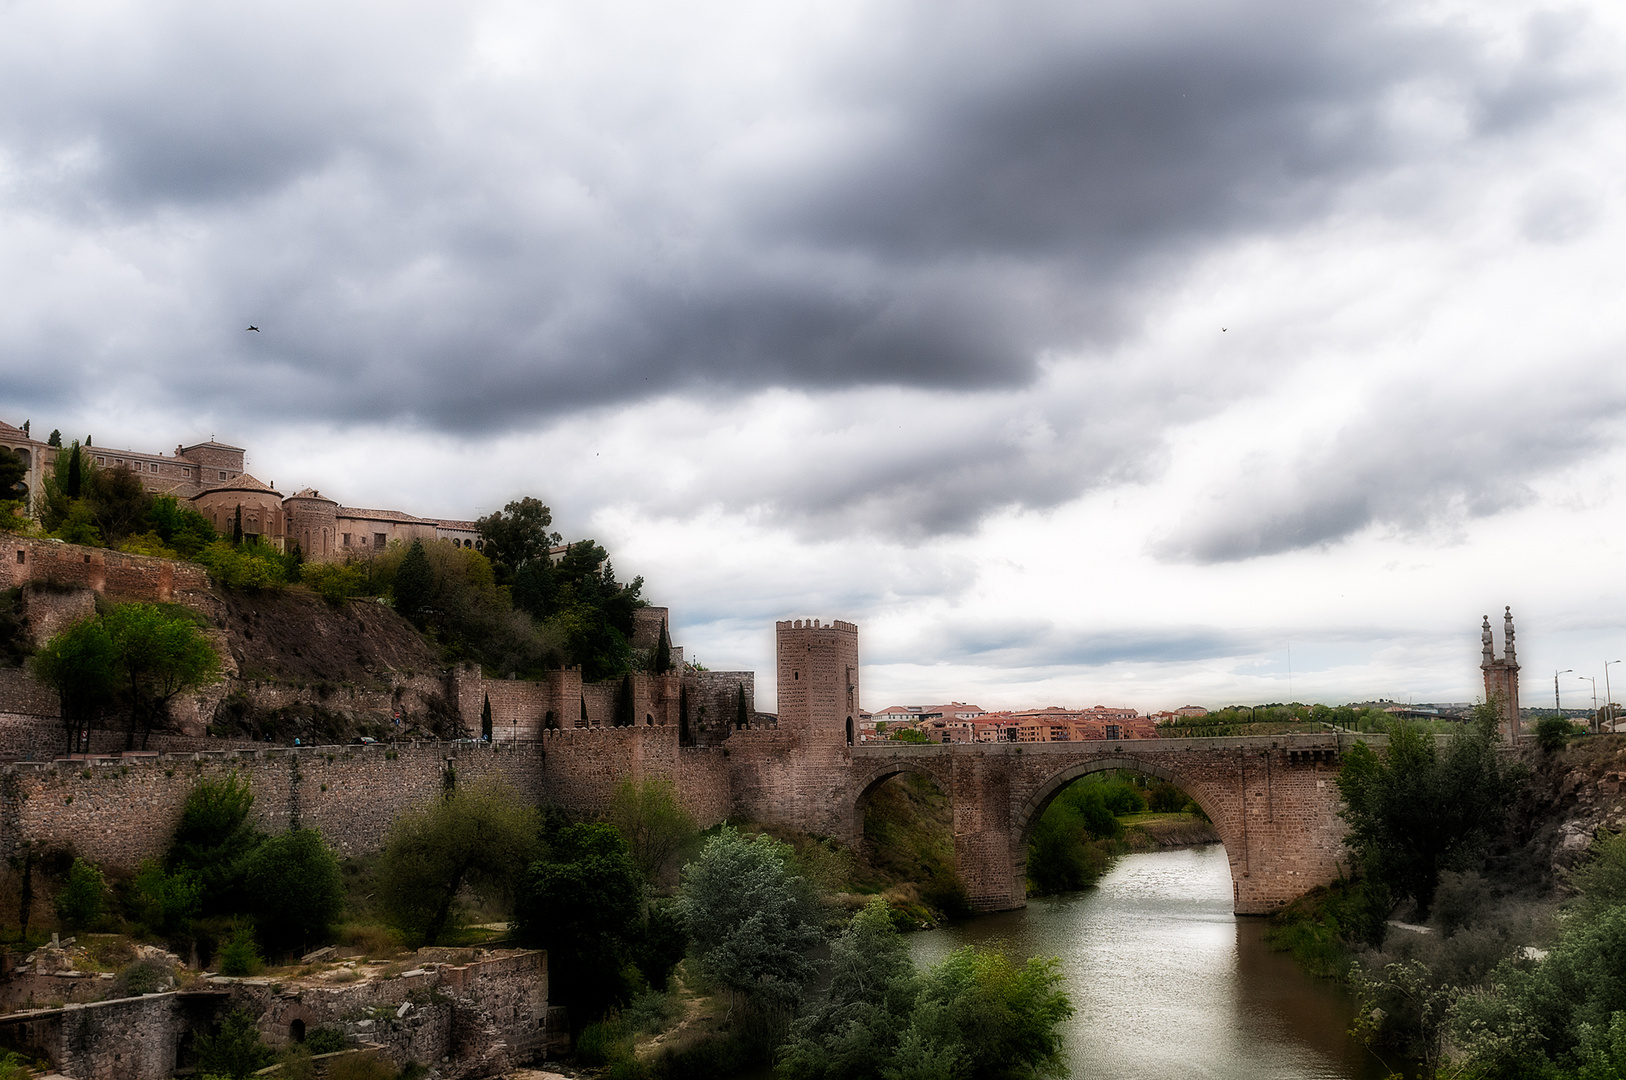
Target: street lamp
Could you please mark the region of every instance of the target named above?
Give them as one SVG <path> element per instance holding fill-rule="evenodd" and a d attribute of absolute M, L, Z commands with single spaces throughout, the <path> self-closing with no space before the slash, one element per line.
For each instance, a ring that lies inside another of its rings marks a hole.
<path fill-rule="evenodd" d="M 1555 670 L 1554 677 L 1555 701 L 1555 708 L 1561 717 L 1562 715 L 1562 709 L 1559 697 L 1559 675 L 1566 673 L 1572 673 L 1574 669 L 1564 669 L 1560 671 Z"/>
<path fill-rule="evenodd" d="M 1613 732 L 1613 724 L 1612 695 L 1609 687 L 1608 668 L 1611 664 L 1616 664 L 1622 661 L 1617 659 L 1617 660 L 1605 662 L 1604 667 L 1604 671 L 1606 683 L 1606 699 L 1605 706 L 1609 719 L 1611 732 Z"/>
<path fill-rule="evenodd" d="M 1578 675 L 1578 678 L 1585 680 L 1592 684 L 1593 712 L 1592 719 L 1588 726 L 1595 729 L 1597 723 L 1598 709 L 1596 696 L 1595 677 L 1582 675 Z"/>

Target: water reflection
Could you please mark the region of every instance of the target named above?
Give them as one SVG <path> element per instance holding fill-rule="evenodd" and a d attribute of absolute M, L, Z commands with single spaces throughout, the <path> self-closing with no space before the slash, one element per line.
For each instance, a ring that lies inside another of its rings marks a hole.
<path fill-rule="evenodd" d="M 1304 975 L 1287 956 L 1270 952 L 1261 941 L 1264 922 L 1231 914 L 1231 880 L 1223 847 L 1214 847 L 1124 856 L 1093 892 L 1033 901 L 1027 908 L 909 937 L 917 962 L 933 962 L 962 944 L 1000 944 L 1014 957 L 1058 955 L 1077 1012 L 1066 1033 L 1070 1064 L 1075 1076 L 1098 1078 L 1190 1077 L 1247 1080 L 1376 1080 L 1386 1074 L 1379 1063 L 1345 1035 L 1352 1003 L 1336 985 Z"/>

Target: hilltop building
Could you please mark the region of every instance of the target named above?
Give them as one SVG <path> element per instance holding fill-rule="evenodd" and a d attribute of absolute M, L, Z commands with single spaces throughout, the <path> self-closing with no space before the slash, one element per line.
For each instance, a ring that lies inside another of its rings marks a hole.
<path fill-rule="evenodd" d="M 245 471 L 245 449 L 212 440 L 188 446 L 178 444 L 173 454 L 85 446 L 80 449 L 100 468 L 127 468 L 139 478 L 148 491 L 188 502 L 222 534 L 232 534 L 240 509 L 244 534 L 284 551 L 296 543 L 308 560 L 322 562 L 380 553 L 391 541 L 446 539 L 465 547 L 483 548 L 474 521 L 420 517 L 396 510 L 346 507 L 308 487 L 288 497 Z M 25 479 L 30 505 L 59 449 L 33 438 L 28 431 L 0 422 L 0 443 L 22 456 L 28 471 Z"/>

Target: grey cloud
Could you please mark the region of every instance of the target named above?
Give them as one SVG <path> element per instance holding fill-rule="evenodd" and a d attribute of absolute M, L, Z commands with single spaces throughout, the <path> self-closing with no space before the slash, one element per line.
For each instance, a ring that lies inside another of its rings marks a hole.
<path fill-rule="evenodd" d="M 1134 628 L 1091 632 L 1059 628 L 1045 619 L 949 626 L 922 639 L 901 645 L 896 655 L 877 654 L 867 663 L 917 663 L 923 655 L 938 663 L 983 665 L 1006 669 L 1095 666 L 1118 663 L 1159 663 L 1241 656 L 1257 651 L 1253 643 L 1241 636 L 1205 627 Z"/>
<path fill-rule="evenodd" d="M 464 80 L 471 23 L 416 8 L 386 27 L 345 6 L 284 7 L 265 25 L 162 7 L 129 45 L 55 25 L 31 55 L 12 45 L 0 84 L 0 148 L 29 179 L 12 198 L 71 234 L 158 235 L 160 251 L 130 254 L 134 270 L 159 281 L 173 308 L 145 313 L 142 329 L 69 350 L 49 326 L 0 340 L 18 371 L 88 376 L 92 355 L 135 396 L 248 422 L 268 414 L 338 422 L 378 421 L 483 436 L 666 393 L 731 396 L 757 389 L 898 386 L 976 393 L 1032 388 L 1045 358 L 1108 345 L 1135 331 L 1143 294 L 1210 246 L 1312 223 L 1366 180 L 1452 152 L 1459 135 L 1400 127 L 1388 107 L 1419 81 L 1438 87 L 1481 117 L 1470 138 L 1503 138 L 1597 87 L 1556 64 L 1575 28 L 1536 25 L 1525 61 L 1501 62 L 1471 36 L 1394 22 L 1387 6 L 1266 3 L 1134 5 L 1006 4 L 971 17 L 928 3 L 881 16 L 811 74 L 803 108 L 831 119 L 751 170 L 719 165 L 741 133 L 724 122 L 656 137 L 584 96 L 577 116 L 551 83 L 472 89 Z M 815 474 L 800 493 L 761 495 L 787 518 L 850 518 L 917 535 L 967 528 L 998 506 L 1052 506 L 1107 480 L 1142 474 L 1158 443 L 1158 387 L 1105 392 L 1094 413 L 1148 420 L 1131 438 L 1103 440 L 1088 419 L 1055 418 L 1055 452 L 1036 454 L 983 436 Z M 1371 513 L 1349 493 L 1269 535 L 1331 536 Z M 152 379 L 206 357 L 207 380 Z M 240 319 L 266 328 L 245 340 Z"/>
<path fill-rule="evenodd" d="M 1230 485 L 1208 496 L 1152 548 L 1164 560 L 1212 563 L 1235 561 L 1335 543 L 1374 525 L 1416 534 L 1450 533 L 1473 521 L 1525 504 L 1536 496 L 1529 482 L 1606 446 L 1626 406 L 1626 394 L 1607 376 L 1594 372 L 1548 372 L 1546 393 L 1532 399 L 1527 382 L 1451 393 L 1414 385 L 1388 385 L 1375 390 L 1362 413 L 1319 446 L 1286 447 L 1279 455 L 1253 455 Z"/>

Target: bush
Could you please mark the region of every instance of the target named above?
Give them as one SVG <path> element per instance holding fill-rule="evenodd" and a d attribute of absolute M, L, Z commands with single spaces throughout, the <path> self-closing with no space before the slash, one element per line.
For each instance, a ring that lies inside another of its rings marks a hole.
<path fill-rule="evenodd" d="M 1548 716 L 1537 722 L 1534 733 L 1537 744 L 1543 752 L 1551 753 L 1565 746 L 1570 738 L 1576 731 L 1575 726 L 1566 718 L 1559 716 Z"/>
<path fill-rule="evenodd" d="M 304 1045 L 313 1054 L 323 1054 L 336 1052 L 344 1049 L 349 1045 L 347 1037 L 337 1028 L 324 1026 L 308 1032 Z"/>
<path fill-rule="evenodd" d="M 367 590 L 367 573 L 361 566 L 306 562 L 299 569 L 300 582 L 316 591 L 331 604 L 337 605 L 350 597 L 361 595 Z"/>
<path fill-rule="evenodd" d="M 273 1056 L 271 1051 L 262 1043 L 253 1015 L 242 1009 L 236 1009 L 228 1015 L 215 1035 L 199 1035 L 196 1039 L 198 1073 L 241 1080 L 269 1064 Z"/>
<path fill-rule="evenodd" d="M 157 960 L 138 960 L 122 968 L 115 978 L 110 997 L 129 997 L 158 992 L 172 988 L 174 984 L 174 971 L 169 965 Z"/>
<path fill-rule="evenodd" d="M 238 977 L 256 975 L 264 966 L 262 957 L 256 945 L 252 929 L 247 926 L 238 926 L 219 950 L 218 961 L 220 972 L 225 975 Z"/>
<path fill-rule="evenodd" d="M 106 886 L 102 873 L 96 866 L 81 859 L 75 858 L 65 883 L 54 902 L 56 914 L 63 927 L 71 931 L 78 931 L 91 925 L 102 916 L 105 905 Z"/>
<path fill-rule="evenodd" d="M 1190 801 L 1185 792 L 1173 784 L 1162 782 L 1153 787 L 1147 796 L 1147 806 L 1151 811 L 1159 813 L 1181 813 Z"/>
<path fill-rule="evenodd" d="M 236 546 L 223 539 L 210 544 L 197 555 L 197 561 L 203 564 L 215 580 L 228 588 L 252 592 L 283 587 L 288 580 L 283 556 L 267 545 L 247 544 Z"/>
<path fill-rule="evenodd" d="M 301 829 L 272 837 L 259 846 L 247 862 L 244 878 L 258 928 L 269 951 L 284 951 L 307 948 L 324 938 L 343 908 L 343 884 L 337 860 L 315 830 Z"/>
<path fill-rule="evenodd" d="M 148 860 L 142 864 L 133 882 L 133 893 L 130 899 L 130 914 L 152 934 L 172 938 L 182 933 L 201 908 L 202 886 L 196 874 L 185 868 L 168 874 L 156 861 Z"/>

